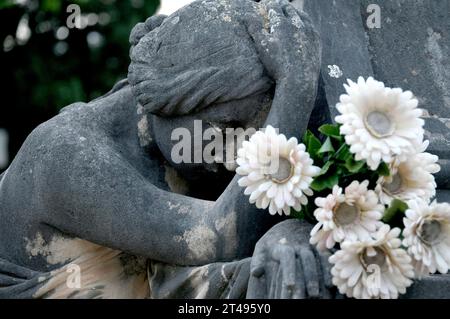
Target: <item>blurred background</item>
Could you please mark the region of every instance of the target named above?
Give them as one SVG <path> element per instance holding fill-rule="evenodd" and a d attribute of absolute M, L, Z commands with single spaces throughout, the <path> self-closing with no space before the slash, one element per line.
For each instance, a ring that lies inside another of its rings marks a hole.
<path fill-rule="evenodd" d="M 193 0 L 69 0 L 0 0 L 0 68 L 1 72 L 0 99 L 0 173 L 8 166 L 29 133 L 38 125 L 56 115 L 61 108 L 77 101 L 87 102 L 106 93 L 117 81 L 126 77 L 129 61 L 129 34 L 135 24 L 156 13 L 170 14 Z"/>

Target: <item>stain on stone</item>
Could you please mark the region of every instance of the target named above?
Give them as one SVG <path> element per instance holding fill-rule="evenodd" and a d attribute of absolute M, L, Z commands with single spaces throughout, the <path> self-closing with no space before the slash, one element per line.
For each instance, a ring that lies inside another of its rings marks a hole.
<path fill-rule="evenodd" d="M 30 258 L 40 256 L 44 257 L 50 265 L 63 264 L 80 256 L 93 244 L 83 240 L 79 239 L 66 238 L 59 235 L 54 235 L 47 243 L 43 238 L 42 234 L 38 232 L 33 240 L 26 239 L 26 250 L 29 254 Z"/>
<path fill-rule="evenodd" d="M 146 115 L 143 115 L 139 121 L 138 124 L 138 133 L 140 144 L 143 147 L 147 146 L 152 142 L 152 138 L 149 131 L 148 119 Z"/>
<path fill-rule="evenodd" d="M 333 78 L 335 78 L 337 79 L 343 76 L 343 72 L 342 71 L 339 67 L 340 66 L 334 65 L 328 65 L 328 69 L 329 69 L 328 75 Z"/>
<path fill-rule="evenodd" d="M 200 260 L 211 258 L 215 253 L 215 249 L 217 238 L 216 234 L 209 228 L 205 225 L 199 225 L 189 230 L 186 230 L 182 236 L 175 236 L 175 240 L 186 243 L 189 250 L 188 254 L 193 258 Z"/>
<path fill-rule="evenodd" d="M 131 276 L 145 274 L 147 270 L 147 261 L 145 258 L 132 255 L 126 253 L 122 253 L 119 257 L 123 267 L 123 272 L 125 276 Z"/>

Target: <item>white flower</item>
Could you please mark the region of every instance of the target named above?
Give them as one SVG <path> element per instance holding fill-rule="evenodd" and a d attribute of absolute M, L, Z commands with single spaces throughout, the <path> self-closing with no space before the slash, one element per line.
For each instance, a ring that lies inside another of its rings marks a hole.
<path fill-rule="evenodd" d="M 371 238 L 371 234 L 375 233 L 381 224 L 380 219 L 382 218 L 384 207 L 380 204 L 377 196 L 375 192 L 367 189 L 369 182 L 367 181 L 361 182 L 355 181 L 345 189 L 345 194 L 342 194 L 342 188 L 336 185 L 333 189 L 332 193 L 325 198 L 316 198 L 315 202 L 318 207 L 315 211 L 314 214 L 318 222 L 311 232 L 310 244 L 317 245 L 318 250 L 332 249 L 338 241 L 338 243 L 348 240 L 353 241 Z"/>
<path fill-rule="evenodd" d="M 290 206 L 300 212 L 301 206 L 308 203 L 307 196 L 313 195 L 310 185 L 314 177 L 320 172 L 320 168 L 313 166 L 313 161 L 307 153 L 303 144 L 299 144 L 296 138 L 287 139 L 283 134 L 278 135 L 273 127 L 269 126 L 263 131 L 258 131 L 248 141 L 244 141 L 242 147 L 238 152 L 236 173 L 243 176 L 238 180 L 239 185 L 246 188 L 244 193 L 250 196 L 249 201 L 256 204 L 256 207 L 264 209 L 269 208 L 270 214 L 290 214 Z"/>
<path fill-rule="evenodd" d="M 386 177 L 382 176 L 378 179 L 376 190 L 383 204 L 389 205 L 393 199 L 398 199 L 404 201 L 408 201 L 417 198 L 421 198 L 429 202 L 435 196 L 437 187 L 434 176 L 432 175 L 440 171 L 440 166 L 437 162 L 439 158 L 437 156 L 423 152 L 427 147 L 429 142 L 425 141 L 422 146 L 419 153 L 410 156 L 406 161 L 402 162 L 394 161 L 391 165 L 391 175 Z"/>
<path fill-rule="evenodd" d="M 437 271 L 443 274 L 447 273 L 450 267 L 450 204 L 433 202 L 430 206 L 422 199 L 407 202 L 409 208 L 406 212 L 406 216 L 404 219 L 405 228 L 403 232 L 404 239 L 402 244 L 407 247 L 409 253 L 414 259 L 416 266 L 416 271 L 419 276 L 425 273 L 434 273 Z"/>
<path fill-rule="evenodd" d="M 345 242 L 341 245 L 341 249 L 331 256 L 329 260 L 333 265 L 331 272 L 333 277 L 333 284 L 337 286 L 341 294 L 345 294 L 349 297 L 353 297 L 359 299 L 380 298 L 387 299 L 394 299 L 399 297 L 397 295 L 406 293 L 406 288 L 411 285 L 414 272 L 410 257 L 405 250 L 401 248 L 401 241 L 398 237 L 400 233 L 400 229 L 396 228 L 392 229 L 387 225 L 383 225 L 376 234 L 375 239 L 361 242 Z"/>
<path fill-rule="evenodd" d="M 416 152 L 416 148 L 422 144 L 424 132 L 422 114 L 422 110 L 417 108 L 418 102 L 410 91 L 403 92 L 400 88 L 386 88 L 382 82 L 377 81 L 370 77 L 365 81 L 361 76 L 356 84 L 348 79 L 348 85 L 344 85 L 347 93 L 340 96 L 340 102 L 336 106 L 341 115 L 336 117 L 336 122 L 342 124 L 340 131 L 345 137 L 346 142 L 350 147 L 350 151 L 355 154 L 355 160 L 365 160 L 371 169 L 376 170 L 381 161 L 390 164 L 395 156 L 401 161 L 406 160 L 408 156 Z"/>

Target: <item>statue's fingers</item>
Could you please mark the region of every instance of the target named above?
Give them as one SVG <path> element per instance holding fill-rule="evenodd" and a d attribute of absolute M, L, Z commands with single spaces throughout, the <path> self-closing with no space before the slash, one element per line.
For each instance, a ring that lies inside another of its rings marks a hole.
<path fill-rule="evenodd" d="M 238 276 L 240 271 L 241 265 L 240 263 L 236 263 L 236 267 L 235 265 L 232 275 L 231 273 L 231 278 L 229 280 L 229 286 L 233 286 Z"/>
<path fill-rule="evenodd" d="M 288 3 L 286 0 L 264 0 L 260 3 L 264 5 L 267 11 L 272 10 L 280 17 L 284 15 L 282 8 L 284 5 Z"/>
<path fill-rule="evenodd" d="M 249 299 L 267 299 L 268 295 L 266 279 L 265 275 L 260 276 L 262 277 L 258 277 L 250 276 L 248 285 L 246 298 Z"/>
<path fill-rule="evenodd" d="M 303 269 L 302 261 L 300 256 L 299 255 L 296 259 L 296 281 L 292 297 L 294 299 L 305 299 L 306 297 L 306 284 Z"/>
<path fill-rule="evenodd" d="M 271 280 L 271 284 L 269 290 L 269 299 L 279 299 L 281 294 L 282 284 L 282 268 L 278 265 L 280 264 L 274 264 L 273 269 L 270 273 L 274 275 L 272 276 Z"/>
<path fill-rule="evenodd" d="M 291 24 L 300 29 L 302 26 L 303 28 L 303 23 L 301 18 L 298 12 L 292 5 L 288 4 L 287 3 L 284 7 L 283 5 L 283 11 L 285 15 L 290 21 Z"/>
<path fill-rule="evenodd" d="M 163 15 L 155 15 L 150 17 L 143 23 L 139 23 L 131 30 L 129 41 L 131 45 L 135 46 L 145 35 L 161 25 L 164 20 L 167 16 Z"/>
<path fill-rule="evenodd" d="M 222 299 L 227 299 L 231 289 L 234 285 L 235 278 L 236 274 L 239 270 L 238 268 L 239 264 L 236 262 L 232 262 L 234 263 L 226 263 L 222 266 L 221 270 L 221 274 L 227 282 L 227 284 L 226 288 L 222 291 L 221 298 Z"/>
<path fill-rule="evenodd" d="M 281 285 L 281 299 L 287 299 L 291 297 L 295 285 L 296 265 L 296 255 L 295 251 L 292 247 L 285 245 L 280 245 L 275 249 L 279 250 L 278 255 L 279 260 L 280 264 L 280 268 L 282 272 Z"/>
<path fill-rule="evenodd" d="M 245 296 L 246 289 L 249 283 L 250 273 L 250 262 L 243 262 L 245 263 L 241 263 L 237 269 L 237 274 L 234 279 L 234 281 L 230 288 L 230 290 L 228 296 L 229 299 L 239 299 Z"/>
<path fill-rule="evenodd" d="M 265 54 L 265 49 L 264 45 L 268 46 L 267 45 L 269 36 L 263 25 L 260 20 L 256 20 L 253 16 L 251 16 L 244 20 L 244 21 L 247 31 L 249 35 L 252 39 L 259 54 L 261 55 Z"/>
<path fill-rule="evenodd" d="M 155 29 L 160 26 L 167 17 L 167 15 L 164 15 L 160 14 L 158 15 L 154 15 L 148 18 L 145 22 L 146 25 L 150 32 L 151 31 Z"/>
<path fill-rule="evenodd" d="M 146 35 L 149 31 L 145 24 L 146 23 L 138 23 L 132 30 L 130 34 L 129 40 L 130 44 L 134 46 L 135 45 L 139 42 L 142 37 Z"/>
<path fill-rule="evenodd" d="M 221 270 L 223 275 L 228 281 L 232 280 L 232 278 L 236 271 L 237 265 L 236 263 L 227 263 L 222 266 L 222 270 Z"/>
<path fill-rule="evenodd" d="M 306 288 L 309 298 L 318 298 L 320 293 L 319 276 L 317 269 L 318 266 L 314 255 L 310 248 L 303 245 L 299 250 L 300 257 L 302 261 L 303 270 L 306 283 Z"/>
<path fill-rule="evenodd" d="M 265 260 L 266 260 L 264 252 L 260 252 L 254 254 L 251 260 L 250 271 L 250 275 L 246 299 L 267 299 L 268 297 L 267 279 L 265 273 Z"/>
<path fill-rule="evenodd" d="M 286 280 L 284 275 L 282 280 L 281 295 L 281 299 L 291 299 L 293 295 L 295 287 L 295 276 L 292 283 L 286 283 L 285 280 Z M 287 272 L 286 271 L 284 268 L 282 271 L 283 275 Z M 295 257 L 294 259 L 294 264 L 295 262 Z M 295 269 L 294 267 L 294 271 L 295 273 Z"/>
<path fill-rule="evenodd" d="M 272 33 L 278 30 L 282 21 L 282 19 L 286 19 L 282 9 L 282 1 L 280 0 L 270 0 L 265 2 L 265 6 L 267 13 L 269 28 L 269 33 Z"/>
<path fill-rule="evenodd" d="M 264 273 L 265 261 L 266 263 L 265 253 L 260 252 L 262 253 L 256 253 L 252 258 L 250 269 L 250 272 L 253 277 L 261 277 Z"/>

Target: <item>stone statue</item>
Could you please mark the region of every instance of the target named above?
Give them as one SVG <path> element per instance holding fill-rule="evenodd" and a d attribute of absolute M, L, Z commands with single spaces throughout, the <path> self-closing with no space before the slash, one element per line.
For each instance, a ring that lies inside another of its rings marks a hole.
<path fill-rule="evenodd" d="M 320 40 L 308 17 L 284 1 L 203 0 L 195 2 L 169 17 L 156 16 L 135 27 L 131 35 L 131 61 L 128 78 L 120 82 L 106 95 L 89 103 L 76 103 L 63 109 L 60 114 L 35 129 L 27 139 L 7 171 L 1 177 L 0 202 L 0 293 L 0 297 L 69 298 L 136 298 L 153 296 L 147 278 L 158 274 L 158 265 L 147 266 L 147 260 L 179 266 L 200 266 L 214 263 L 220 277 L 243 275 L 217 290 L 230 296 L 242 296 L 246 290 L 239 291 L 237 282 L 246 287 L 250 257 L 253 252 L 258 256 L 257 271 L 266 275 L 278 287 L 266 292 L 282 297 L 317 295 L 322 264 L 314 265 L 316 253 L 307 241 L 309 226 L 297 221 L 282 221 L 250 205 L 232 172 L 227 171 L 223 164 L 174 163 L 171 157 L 173 130 L 181 127 L 193 131 L 194 120 L 203 120 L 203 127 L 263 127 L 270 124 L 289 136 L 302 137 L 315 102 L 320 66 Z M 282 263 L 272 264 L 273 256 Z M 285 236 L 293 237 L 288 244 Z"/>
<path fill-rule="evenodd" d="M 310 224 L 296 220 L 281 220 L 249 204 L 233 173 L 220 163 L 175 163 L 170 155 L 175 143 L 170 137 L 175 128 L 186 128 L 195 135 L 194 120 L 201 120 L 204 128 L 263 127 L 270 124 L 288 136 L 301 137 L 308 126 L 313 129 L 331 118 L 345 78 L 373 75 L 380 80 L 398 82 L 395 71 L 384 70 L 382 52 L 377 45 L 385 35 L 378 33 L 371 35 L 362 23 L 360 8 L 367 2 L 311 0 L 293 1 L 294 6 L 283 0 L 204 0 L 195 2 L 168 17 L 156 16 L 135 26 L 130 37 L 132 48 L 128 78 L 120 82 L 106 95 L 89 103 L 76 103 L 63 109 L 61 113 L 33 131 L 8 169 L 0 178 L 0 297 L 19 298 L 327 298 L 340 297 L 332 287 L 327 254 L 319 253 L 308 244 Z M 409 297 L 450 297 L 448 276 L 431 276 L 409 289 Z M 438 53 L 436 63 L 448 63 L 448 51 L 437 51 L 440 42 L 448 46 L 449 40 L 430 31 L 430 49 Z M 445 148 L 441 153 L 443 169 L 437 180 L 441 188 L 448 189 L 449 173 Z M 443 72 L 441 84 L 448 89 L 449 77 Z M 439 115 L 450 107 L 444 98 Z M 374 46 L 367 44 L 366 33 Z"/>

